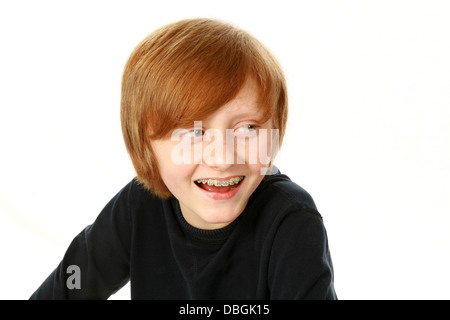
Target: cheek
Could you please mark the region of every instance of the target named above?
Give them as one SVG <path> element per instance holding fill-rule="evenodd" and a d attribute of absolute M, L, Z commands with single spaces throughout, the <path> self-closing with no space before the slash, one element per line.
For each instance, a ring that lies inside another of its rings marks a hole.
<path fill-rule="evenodd" d="M 171 193 L 175 195 L 179 194 L 185 190 L 187 186 L 191 183 L 191 178 L 195 168 L 195 165 L 183 164 L 175 164 L 171 159 L 171 151 L 173 146 L 170 143 L 157 141 L 152 143 L 152 147 L 155 154 L 158 162 L 158 166 L 161 177 L 167 187 Z"/>
<path fill-rule="evenodd" d="M 186 191 L 186 188 L 190 187 L 192 180 L 193 168 L 189 165 L 179 165 L 173 164 L 165 166 L 160 170 L 162 178 L 168 189 L 176 196 L 177 196 Z"/>
<path fill-rule="evenodd" d="M 259 168 L 268 166 L 276 154 L 278 146 L 278 140 L 273 139 L 277 139 L 277 135 L 269 130 L 265 129 L 261 129 L 258 136 L 245 142 L 245 154 L 239 151 L 244 149 L 237 148 L 240 159 L 245 158 L 245 163 L 249 164 L 259 171 Z"/>

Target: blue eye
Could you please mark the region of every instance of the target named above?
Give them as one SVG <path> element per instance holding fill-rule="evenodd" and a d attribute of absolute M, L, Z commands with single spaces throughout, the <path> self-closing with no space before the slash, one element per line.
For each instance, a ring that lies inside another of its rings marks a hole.
<path fill-rule="evenodd" d="M 245 127 L 247 131 L 256 131 L 256 125 L 253 125 L 252 124 L 248 125 L 242 126 Z"/>
<path fill-rule="evenodd" d="M 202 129 L 191 129 L 193 130 L 188 130 L 183 136 L 187 137 L 196 138 L 202 137 L 204 133 Z"/>
<path fill-rule="evenodd" d="M 253 124 L 248 124 L 240 127 L 235 130 L 235 133 L 240 134 L 247 134 L 256 132 L 256 130 L 257 126 Z"/>

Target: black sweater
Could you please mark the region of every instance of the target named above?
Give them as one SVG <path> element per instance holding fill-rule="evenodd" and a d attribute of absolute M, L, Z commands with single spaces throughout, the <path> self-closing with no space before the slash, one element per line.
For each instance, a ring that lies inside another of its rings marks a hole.
<path fill-rule="evenodd" d="M 266 176 L 250 198 L 244 212 L 228 226 L 214 230 L 200 230 L 188 224 L 183 218 L 177 199 L 160 200 L 145 190 L 134 180 L 127 185 L 107 204 L 93 224 L 85 228 L 71 243 L 61 263 L 34 293 L 30 299 L 106 299 L 131 280 L 131 299 L 336 299 L 333 283 L 333 272 L 326 233 L 322 220 L 310 195 L 286 176 L 279 173 Z M 66 284 L 73 273 L 71 265 L 79 266 L 80 289 Z"/>

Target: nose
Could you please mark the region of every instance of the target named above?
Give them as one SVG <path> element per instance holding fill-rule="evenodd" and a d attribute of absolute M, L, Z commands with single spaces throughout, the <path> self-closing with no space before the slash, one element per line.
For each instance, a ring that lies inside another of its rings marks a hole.
<path fill-rule="evenodd" d="M 234 140 L 231 140 L 223 135 L 222 131 L 216 129 L 209 131 L 209 136 L 206 134 L 203 143 L 202 162 L 207 166 L 215 170 L 222 171 L 226 171 L 234 165 L 235 161 L 234 157 L 235 153 Z"/>

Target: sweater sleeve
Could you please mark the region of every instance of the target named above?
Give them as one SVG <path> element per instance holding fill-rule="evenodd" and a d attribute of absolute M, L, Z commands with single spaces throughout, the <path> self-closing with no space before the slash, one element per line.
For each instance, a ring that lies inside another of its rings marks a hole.
<path fill-rule="evenodd" d="M 327 234 L 320 215 L 314 209 L 299 209 L 299 211 L 288 214 L 280 224 L 274 238 L 269 266 L 269 279 L 270 299 L 280 299 L 295 300 L 299 299 L 322 300 L 333 300 L 337 299 L 334 289 L 333 280 L 333 268 L 328 245 Z"/>
<path fill-rule="evenodd" d="M 103 209 L 93 224 L 88 226 L 73 239 L 59 265 L 32 295 L 30 299 L 53 299 L 57 300 L 64 299 L 105 299 L 125 285 L 129 279 L 129 274 L 130 218 L 128 212 L 129 195 L 132 184 L 131 182 L 117 194 Z"/>

